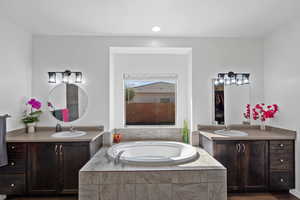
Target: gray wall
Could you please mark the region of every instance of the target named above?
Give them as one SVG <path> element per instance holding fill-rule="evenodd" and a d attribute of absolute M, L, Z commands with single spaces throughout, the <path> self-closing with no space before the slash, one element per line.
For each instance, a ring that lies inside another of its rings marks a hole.
<path fill-rule="evenodd" d="M 160 47 L 191 47 L 193 51 L 193 113 L 193 122 L 194 126 L 199 123 L 204 124 L 211 123 L 212 115 L 212 85 L 211 78 L 215 77 L 218 72 L 227 72 L 231 70 L 238 72 L 251 72 L 252 81 L 252 102 L 256 103 L 263 101 L 263 45 L 262 40 L 258 39 L 222 38 L 159 38 L 137 37 L 118 37 L 70 36 L 34 36 L 33 41 L 33 95 L 46 101 L 49 92 L 54 86 L 47 83 L 47 72 L 52 71 L 69 69 L 82 71 L 87 83 L 81 85 L 87 92 L 89 96 L 89 104 L 88 113 L 80 120 L 72 124 L 75 125 L 97 125 L 101 124 L 107 127 L 109 123 L 109 47 L 113 46 Z M 40 125 L 53 125 L 57 122 L 51 118 L 50 115 L 43 115 Z"/>
<path fill-rule="evenodd" d="M 300 46 L 300 20 L 293 23 L 286 25 L 266 38 L 265 43 L 264 59 L 265 75 L 265 97 L 266 103 L 271 104 L 277 103 L 279 106 L 279 112 L 275 119 L 270 120 L 269 123 L 274 126 L 295 130 L 299 133 L 300 129 L 299 118 L 300 108 L 299 104 L 300 94 L 299 85 L 300 87 L 300 62 L 299 58 Z M 300 161 L 299 157 L 300 153 L 300 141 L 298 136 L 296 147 L 296 190 L 292 192 L 300 198 Z"/>
<path fill-rule="evenodd" d="M 13 117 L 8 119 L 7 124 L 7 129 L 12 130 L 24 127 L 24 125 L 21 121 L 21 118 L 25 109 L 25 104 L 31 94 L 31 75 L 32 67 L 31 69 L 32 61 L 32 38 L 31 34 L 25 31 L 21 28 L 1 18 L 0 19 L 0 90 L 0 115 L 5 114 L 9 114 Z"/>

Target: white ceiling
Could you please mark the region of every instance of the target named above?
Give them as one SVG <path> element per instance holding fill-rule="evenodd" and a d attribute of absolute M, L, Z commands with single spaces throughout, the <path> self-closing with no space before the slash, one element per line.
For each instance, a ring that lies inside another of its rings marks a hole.
<path fill-rule="evenodd" d="M 155 35 L 162 36 L 189 36 L 212 37 L 252 37 L 263 36 L 279 26 L 295 18 L 300 9 L 300 0 L 0 0 L 0 14 L 17 24 L 20 25 L 36 34 L 59 35 L 118 35 L 151 36 Z M 161 26 L 161 32 L 157 33 L 152 33 L 151 28 L 155 25 Z"/>

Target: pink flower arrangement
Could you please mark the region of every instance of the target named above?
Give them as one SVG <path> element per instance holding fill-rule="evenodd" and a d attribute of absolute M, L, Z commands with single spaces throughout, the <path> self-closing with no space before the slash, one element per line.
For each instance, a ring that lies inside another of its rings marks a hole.
<path fill-rule="evenodd" d="M 28 105 L 32 105 L 30 106 L 35 109 L 40 109 L 42 104 L 40 104 L 42 103 L 37 100 L 33 98 L 31 99 L 27 102 Z"/>
<path fill-rule="evenodd" d="M 263 122 L 267 121 L 265 120 L 267 119 L 274 118 L 276 113 L 278 112 L 279 108 L 277 104 L 270 105 L 266 105 L 263 103 L 259 104 L 258 104 L 252 109 L 253 115 L 253 119 L 256 120 L 260 119 Z"/>
<path fill-rule="evenodd" d="M 245 111 L 244 116 L 246 119 L 250 119 L 251 113 L 251 109 L 250 104 L 247 104 L 246 107 L 246 113 Z"/>
<path fill-rule="evenodd" d="M 22 119 L 23 123 L 27 124 L 30 123 L 34 123 L 39 121 L 39 118 L 42 113 L 42 111 L 40 109 L 42 105 L 43 104 L 39 101 L 33 98 L 30 99 L 30 100 L 26 102 L 26 106 L 29 106 L 30 110 L 30 112 L 27 111 L 27 108 L 24 112 L 24 115 Z"/>

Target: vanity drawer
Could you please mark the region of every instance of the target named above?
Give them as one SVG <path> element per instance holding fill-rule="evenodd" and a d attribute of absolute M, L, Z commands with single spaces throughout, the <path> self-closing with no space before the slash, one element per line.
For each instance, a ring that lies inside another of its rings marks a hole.
<path fill-rule="evenodd" d="M 270 141 L 270 151 L 271 155 L 273 153 L 277 154 L 280 153 L 293 153 L 294 149 L 294 145 L 293 141 Z"/>
<path fill-rule="evenodd" d="M 291 155 L 284 154 L 280 154 L 276 155 L 274 154 L 272 155 L 271 153 L 270 163 L 270 167 L 271 171 L 288 171 L 293 169 L 293 159 Z"/>
<path fill-rule="evenodd" d="M 278 172 L 274 173 L 271 173 L 270 176 L 270 190 L 273 191 L 284 190 L 288 190 L 292 188 L 294 188 L 294 183 L 292 174 L 287 172 Z"/>
<path fill-rule="evenodd" d="M 26 163 L 24 159 L 19 159 L 9 158 L 8 163 L 9 164 L 3 167 L 0 167 L 0 174 L 9 173 L 25 173 Z"/>
<path fill-rule="evenodd" d="M 0 175 L 0 194 L 6 194 L 10 195 L 11 194 L 15 195 L 20 194 L 24 194 L 25 192 L 25 175 L 21 174 L 23 175 Z"/>
<path fill-rule="evenodd" d="M 20 143 L 7 143 L 7 151 L 8 155 L 12 155 L 19 154 L 20 156 L 23 155 L 25 156 L 26 154 L 26 144 Z"/>

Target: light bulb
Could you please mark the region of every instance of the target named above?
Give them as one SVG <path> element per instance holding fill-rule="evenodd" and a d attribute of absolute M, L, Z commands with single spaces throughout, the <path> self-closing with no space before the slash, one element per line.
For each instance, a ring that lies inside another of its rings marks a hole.
<path fill-rule="evenodd" d="M 244 78 L 244 84 L 250 83 L 248 82 L 250 81 L 246 78 L 245 80 Z"/>
<path fill-rule="evenodd" d="M 217 78 L 214 83 L 216 85 L 220 84 L 219 83 L 219 80 Z"/>
<path fill-rule="evenodd" d="M 231 78 L 231 83 L 234 83 L 232 84 L 236 83 L 236 79 L 234 77 L 232 80 Z"/>
<path fill-rule="evenodd" d="M 152 31 L 154 32 L 158 32 L 162 29 L 158 26 L 154 26 L 153 28 L 152 26 Z"/>
<path fill-rule="evenodd" d="M 219 81 L 220 83 L 224 83 L 224 79 L 222 77 Z"/>
<path fill-rule="evenodd" d="M 226 85 L 230 85 L 230 80 L 228 78 L 225 83 Z"/>
<path fill-rule="evenodd" d="M 242 80 L 240 79 L 238 79 L 237 83 L 238 85 L 242 85 Z"/>

